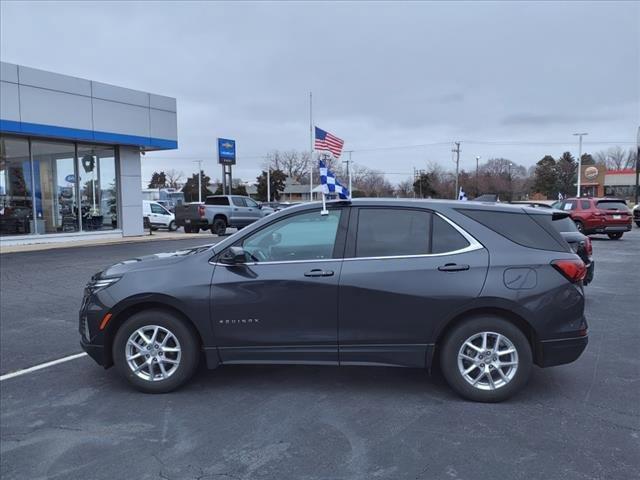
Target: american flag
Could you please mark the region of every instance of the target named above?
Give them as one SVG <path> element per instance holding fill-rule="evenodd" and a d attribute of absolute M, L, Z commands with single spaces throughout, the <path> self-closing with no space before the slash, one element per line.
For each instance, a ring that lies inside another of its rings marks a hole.
<path fill-rule="evenodd" d="M 314 149 L 321 151 L 329 151 L 336 159 L 340 157 L 344 143 L 343 140 L 315 126 L 315 138 Z"/>

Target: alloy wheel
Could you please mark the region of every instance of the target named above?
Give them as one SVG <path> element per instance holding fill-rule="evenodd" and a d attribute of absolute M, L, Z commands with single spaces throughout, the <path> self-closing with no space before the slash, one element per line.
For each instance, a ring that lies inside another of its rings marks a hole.
<path fill-rule="evenodd" d="M 156 325 L 149 325 L 137 329 L 130 336 L 126 343 L 125 352 L 127 364 L 133 373 L 138 377 L 144 380 L 153 382 L 167 379 L 176 372 L 180 364 L 181 356 L 181 346 L 176 336 L 166 328 Z"/>
<path fill-rule="evenodd" d="M 504 335 L 494 332 L 481 332 L 471 336 L 462 344 L 458 354 L 458 366 L 459 372 L 465 380 L 475 388 L 482 390 L 495 390 L 505 386 L 514 378 L 518 368 L 518 353 L 513 343 Z"/>

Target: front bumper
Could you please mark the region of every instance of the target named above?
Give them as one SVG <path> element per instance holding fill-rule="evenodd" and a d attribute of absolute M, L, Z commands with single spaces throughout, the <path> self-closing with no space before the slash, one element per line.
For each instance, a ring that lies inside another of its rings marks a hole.
<path fill-rule="evenodd" d="M 539 342 L 538 348 L 537 363 L 540 367 L 548 367 L 570 363 L 578 359 L 588 344 L 588 335 L 578 337 L 548 340 Z"/>
<path fill-rule="evenodd" d="M 102 366 L 106 368 L 105 364 L 104 347 L 100 345 L 91 344 L 81 339 L 80 344 L 82 349 L 97 363 Z"/>

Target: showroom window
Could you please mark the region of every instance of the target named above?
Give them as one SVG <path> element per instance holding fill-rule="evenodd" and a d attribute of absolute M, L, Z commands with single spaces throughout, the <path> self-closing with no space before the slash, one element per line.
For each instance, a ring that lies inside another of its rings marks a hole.
<path fill-rule="evenodd" d="M 44 234 L 63 232 L 75 232 L 79 231 L 77 212 L 76 190 L 75 186 L 76 178 L 74 167 L 75 161 L 75 145 L 71 143 L 43 142 L 34 140 L 31 144 L 33 163 L 35 212 L 37 233 Z"/>
<path fill-rule="evenodd" d="M 118 190 L 116 172 L 115 147 L 2 136 L 0 140 L 0 235 L 53 234 L 118 229 Z"/>
<path fill-rule="evenodd" d="M 113 147 L 78 144 L 78 163 L 80 198 L 82 213 L 82 223 L 84 231 L 93 231 L 117 228 L 117 191 L 115 167 L 115 152 Z"/>
<path fill-rule="evenodd" d="M 34 233 L 31 170 L 28 139 L 14 138 L 2 136 L 0 140 L 0 235 L 4 236 L 11 235 L 22 235 Z"/>

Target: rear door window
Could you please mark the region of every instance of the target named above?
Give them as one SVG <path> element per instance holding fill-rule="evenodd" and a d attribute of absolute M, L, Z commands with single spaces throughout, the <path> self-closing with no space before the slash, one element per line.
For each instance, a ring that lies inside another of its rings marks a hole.
<path fill-rule="evenodd" d="M 225 206 L 229 205 L 229 201 L 227 197 L 207 197 L 205 201 L 206 206 L 207 205 L 212 205 Z"/>
<path fill-rule="evenodd" d="M 433 215 L 432 234 L 432 246 L 431 253 L 443 253 L 456 251 L 468 247 L 469 243 L 454 227 L 437 215 Z"/>
<path fill-rule="evenodd" d="M 244 199 L 241 197 L 232 197 L 232 201 L 235 206 L 240 207 L 246 207 L 246 205 Z"/>
<path fill-rule="evenodd" d="M 581 200 L 581 209 L 586 210 L 588 210 L 590 207 L 590 202 L 587 200 Z"/>
<path fill-rule="evenodd" d="M 423 210 L 374 208 L 364 208 L 359 211 L 357 227 L 355 257 L 380 257 L 429 254 L 430 250 L 429 240 L 430 232 L 431 213 Z"/>

